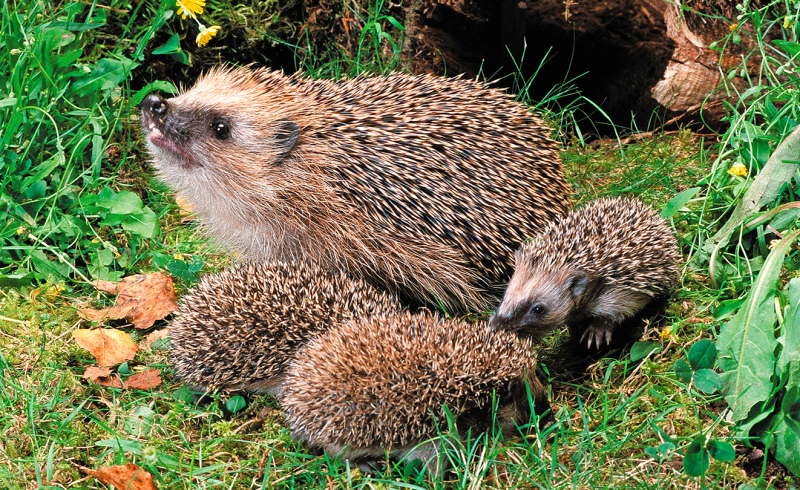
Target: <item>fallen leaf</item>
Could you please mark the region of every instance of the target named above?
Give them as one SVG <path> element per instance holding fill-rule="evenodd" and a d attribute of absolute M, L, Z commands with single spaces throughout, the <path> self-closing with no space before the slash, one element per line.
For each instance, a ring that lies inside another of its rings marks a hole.
<path fill-rule="evenodd" d="M 157 490 L 153 482 L 152 475 L 137 465 L 132 464 L 104 467 L 102 467 L 97 470 L 93 470 L 89 468 L 78 465 L 78 468 L 85 473 L 108 485 L 112 485 L 118 490 Z"/>
<path fill-rule="evenodd" d="M 188 216 L 194 214 L 194 208 L 190 201 L 185 198 L 178 193 L 175 197 L 176 204 L 179 208 L 179 215 L 186 217 L 183 219 L 193 219 Z"/>
<path fill-rule="evenodd" d="M 150 390 L 159 386 L 162 382 L 160 375 L 160 370 L 156 369 L 149 369 L 129 377 L 125 382 L 126 387 L 129 389 Z"/>
<path fill-rule="evenodd" d="M 118 294 L 115 306 L 101 309 L 78 308 L 79 314 L 90 321 L 102 321 L 108 319 L 119 319 L 124 318 L 132 322 L 137 329 L 145 329 L 150 327 L 158 320 L 162 319 L 177 308 L 176 297 L 173 281 L 167 275 L 157 272 L 144 275 L 135 275 L 124 278 L 118 283 L 97 280 L 93 284 L 98 290 Z"/>
<path fill-rule="evenodd" d="M 157 341 L 169 337 L 168 328 L 158 330 L 154 331 L 147 335 L 145 339 L 138 345 L 141 350 L 152 350 L 152 344 Z"/>
<path fill-rule="evenodd" d="M 136 344 L 128 333 L 119 330 L 111 329 L 96 329 L 92 330 L 82 329 L 73 330 L 72 334 L 79 346 L 89 351 L 97 360 L 99 366 L 109 366 L 118 364 L 133 359 L 138 349 Z"/>
<path fill-rule="evenodd" d="M 112 376 L 113 369 L 104 367 L 88 366 L 81 377 L 97 383 L 103 386 L 117 388 L 124 388 L 124 385 L 117 376 Z"/>

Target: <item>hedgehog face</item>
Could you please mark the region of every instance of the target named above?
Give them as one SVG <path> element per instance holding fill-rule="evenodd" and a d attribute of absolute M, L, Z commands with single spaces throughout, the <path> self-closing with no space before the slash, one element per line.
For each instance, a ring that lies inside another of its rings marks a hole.
<path fill-rule="evenodd" d="M 229 72 L 216 71 L 202 77 L 192 89 L 168 100 L 151 93 L 142 103 L 142 126 L 160 178 L 187 198 L 213 192 L 213 187 L 223 187 L 228 196 L 261 197 L 277 194 L 284 179 L 282 174 L 291 170 L 286 167 L 300 136 L 299 127 L 290 116 L 267 104 L 269 96 L 253 77 L 239 71 Z"/>
<path fill-rule="evenodd" d="M 540 341 L 546 334 L 567 323 L 570 317 L 584 298 L 591 280 L 587 274 L 581 271 L 567 271 L 563 270 L 547 271 L 536 268 L 521 267 L 515 272 L 510 281 L 501 304 L 490 320 L 489 325 L 496 330 L 506 330 Z"/>

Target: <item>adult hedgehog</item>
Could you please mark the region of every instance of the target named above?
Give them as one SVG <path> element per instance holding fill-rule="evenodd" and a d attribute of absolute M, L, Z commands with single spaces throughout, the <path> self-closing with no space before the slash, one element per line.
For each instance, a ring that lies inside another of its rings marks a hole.
<path fill-rule="evenodd" d="M 248 258 L 304 259 L 360 276 L 413 302 L 433 303 L 432 295 L 456 309 L 483 307 L 511 276 L 513 251 L 546 223 L 567 212 L 570 204 L 556 143 L 549 137 L 550 130 L 508 94 L 473 81 L 401 74 L 378 78 L 360 77 L 347 81 L 314 80 L 298 76 L 288 76 L 265 69 L 217 68 L 200 78 L 192 89 L 167 100 L 151 93 L 142 103 L 142 125 L 158 176 L 191 204 L 212 236 Z"/>

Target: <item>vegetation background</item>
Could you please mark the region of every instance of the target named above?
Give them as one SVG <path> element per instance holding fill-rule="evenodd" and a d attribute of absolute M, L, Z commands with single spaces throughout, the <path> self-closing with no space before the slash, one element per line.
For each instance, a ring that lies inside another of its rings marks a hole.
<path fill-rule="evenodd" d="M 726 81 L 737 74 L 749 80 L 744 90 L 722 83 L 732 97 L 723 129 L 702 127 L 658 128 L 641 135 L 620 127 L 601 139 L 576 125 L 583 112 L 598 112 L 596 102 L 581 97 L 571 82 L 555 87 L 544 100 L 527 100 L 533 79 L 505 79 L 522 99 L 550 120 L 565 149 L 564 160 L 578 203 L 603 195 L 632 194 L 657 206 L 676 228 L 685 258 L 681 284 L 664 319 L 628 350 L 593 360 L 587 368 L 569 368 L 558 355 L 563 332 L 549 338 L 541 353 L 542 377 L 548 380 L 556 423 L 543 432 L 507 441 L 492 433 L 447 449 L 454 468 L 443 481 L 434 481 L 409 465 L 389 465 L 385 472 L 367 476 L 339 461 L 312 455 L 290 440 L 273 398 L 223 393 L 208 407 L 197 407 L 170 371 L 162 340 L 117 367 L 114 375 L 125 379 L 146 367 L 161 369 L 164 383 L 151 391 L 105 387 L 81 377 L 95 361 L 73 338 L 72 332 L 93 325 L 79 316 L 76 308 L 111 305 L 115 299 L 89 286 L 96 279 L 114 281 L 135 273 L 163 271 L 175 279 L 179 293 L 229 262 L 196 234 L 166 188 L 151 178 L 139 133 L 137 105 L 151 89 L 172 93 L 214 62 L 292 66 L 318 78 L 404 70 L 404 27 L 395 4 L 381 0 L 327 1 L 328 18 L 318 18 L 313 29 L 299 2 L 291 0 L 236 4 L 229 0 L 210 1 L 201 15 L 181 18 L 174 0 L 52 2 L 22 0 L 3 2 L 0 13 L 0 451 L 0 486 L 11 489 L 105 487 L 80 469 L 134 463 L 153 475 L 157 488 L 391 487 L 584 488 L 783 488 L 800 487 L 800 294 L 798 232 L 800 140 L 798 134 L 798 3 L 792 0 L 739 4 L 731 32 L 714 46 L 723 55 L 727 46 L 751 35 L 760 61 L 756 76 L 743 64 L 723 74 Z M 340 44 L 324 33 L 339 18 L 348 17 L 348 43 Z M 128 331 L 138 343 L 151 331 L 105 321 Z M 780 30 L 780 40 L 764 41 L 766 29 Z"/>

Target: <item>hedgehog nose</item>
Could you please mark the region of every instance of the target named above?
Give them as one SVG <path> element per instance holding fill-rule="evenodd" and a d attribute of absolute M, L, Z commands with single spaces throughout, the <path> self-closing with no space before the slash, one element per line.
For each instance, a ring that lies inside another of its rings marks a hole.
<path fill-rule="evenodd" d="M 501 314 L 498 310 L 494 313 L 493 313 L 489 320 L 488 325 L 491 329 L 496 331 L 501 330 L 507 325 L 509 321 L 509 317 Z"/>
<path fill-rule="evenodd" d="M 154 93 L 151 93 L 143 100 L 140 106 L 143 112 L 152 117 L 163 117 L 167 111 L 168 107 L 166 100 Z"/>

